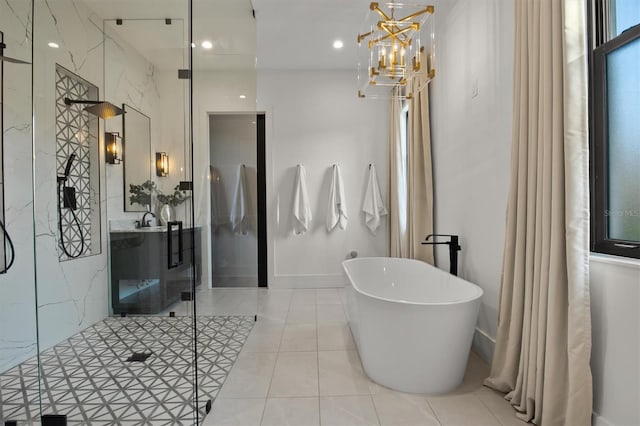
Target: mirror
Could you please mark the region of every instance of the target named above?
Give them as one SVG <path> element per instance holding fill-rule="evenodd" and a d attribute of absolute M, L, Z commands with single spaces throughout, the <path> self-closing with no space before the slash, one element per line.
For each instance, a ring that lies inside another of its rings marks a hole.
<path fill-rule="evenodd" d="M 151 153 L 151 121 L 149 117 L 127 104 L 123 104 L 124 113 L 122 126 L 123 132 L 122 138 L 123 154 L 122 152 L 124 169 L 123 173 L 124 191 L 124 210 L 127 212 L 141 212 L 147 210 L 146 206 L 136 203 L 131 203 L 130 198 L 130 185 L 140 185 L 151 179 L 152 154 Z"/>

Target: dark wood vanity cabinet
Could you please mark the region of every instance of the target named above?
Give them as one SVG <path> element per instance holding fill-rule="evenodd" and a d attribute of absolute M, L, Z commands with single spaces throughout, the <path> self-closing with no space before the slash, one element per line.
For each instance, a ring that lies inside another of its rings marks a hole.
<path fill-rule="evenodd" d="M 174 226 L 171 231 L 165 229 L 153 230 L 138 230 L 127 232 L 110 232 L 111 280 L 111 295 L 114 314 L 158 314 L 177 301 L 181 300 L 183 292 L 189 292 L 194 277 L 196 286 L 200 286 L 201 270 L 200 241 L 200 228 L 186 228 L 179 230 Z"/>

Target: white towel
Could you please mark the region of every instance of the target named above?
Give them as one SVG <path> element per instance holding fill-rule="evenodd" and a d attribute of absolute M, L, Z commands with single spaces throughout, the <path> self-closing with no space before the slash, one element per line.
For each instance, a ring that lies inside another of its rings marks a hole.
<path fill-rule="evenodd" d="M 365 222 L 370 231 L 375 235 L 379 226 L 380 226 L 382 216 L 387 215 L 387 210 L 382 199 L 377 177 L 376 169 L 374 164 L 371 164 L 369 168 L 369 175 L 364 199 L 362 207 L 362 211 L 364 212 Z"/>
<path fill-rule="evenodd" d="M 294 221 L 293 222 L 293 230 L 294 234 L 299 235 L 303 234 L 309 230 L 310 223 L 312 219 L 312 216 L 307 189 L 306 180 L 306 171 L 304 166 L 298 164 L 294 187 L 293 212 Z"/>
<path fill-rule="evenodd" d="M 245 172 L 245 166 L 241 164 L 238 168 L 236 184 L 233 199 L 233 203 L 231 208 L 230 217 L 233 233 L 240 234 L 246 235 L 248 231 L 248 206 L 249 208 Z"/>
<path fill-rule="evenodd" d="M 229 214 L 226 205 L 226 201 L 224 195 L 224 189 L 220 174 L 218 170 L 212 166 L 210 166 L 210 184 L 211 206 L 211 222 L 212 230 L 215 231 L 220 226 L 229 223 Z"/>
<path fill-rule="evenodd" d="M 334 164 L 329 196 L 329 201 L 326 226 L 328 231 L 333 230 L 338 223 L 341 229 L 346 229 L 348 221 L 346 201 L 344 191 L 344 186 L 339 167 Z"/>

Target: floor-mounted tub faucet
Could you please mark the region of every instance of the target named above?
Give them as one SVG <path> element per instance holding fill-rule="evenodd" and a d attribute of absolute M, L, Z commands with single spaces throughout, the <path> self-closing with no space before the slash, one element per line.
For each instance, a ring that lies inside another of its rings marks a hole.
<path fill-rule="evenodd" d="M 459 235 L 435 234 L 429 234 L 421 244 L 426 245 L 434 245 L 445 244 L 449 245 L 450 269 L 450 273 L 457 276 L 458 257 L 458 253 L 461 249 L 461 246 L 459 244 Z M 450 237 L 450 241 L 435 242 L 437 241 L 428 241 L 432 237 Z"/>

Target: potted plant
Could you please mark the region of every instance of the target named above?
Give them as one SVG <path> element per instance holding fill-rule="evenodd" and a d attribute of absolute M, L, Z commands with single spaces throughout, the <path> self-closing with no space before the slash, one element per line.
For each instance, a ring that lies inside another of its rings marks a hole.
<path fill-rule="evenodd" d="M 129 196 L 130 204 L 138 204 L 146 207 L 149 212 L 151 210 L 152 200 L 152 194 L 158 191 L 155 182 L 148 180 L 140 185 L 130 184 L 129 192 L 132 194 Z"/>
<path fill-rule="evenodd" d="M 173 190 L 174 193 L 165 195 L 161 191 L 156 189 L 157 195 L 157 200 L 163 204 L 160 210 L 160 219 L 162 223 L 166 225 L 169 221 L 173 221 L 175 218 L 175 207 L 181 204 L 185 201 L 191 196 L 187 194 L 187 192 L 179 189 L 179 185 L 176 185 Z"/>
<path fill-rule="evenodd" d="M 157 188 L 156 184 L 150 180 L 138 185 L 130 184 L 130 194 L 129 199 L 132 204 L 135 203 L 146 206 L 150 212 L 152 203 L 152 195 L 156 194 L 156 200 L 162 205 L 160 209 L 159 216 L 160 222 L 164 225 L 175 219 L 175 207 L 181 204 L 185 201 L 190 198 L 186 191 L 179 190 L 179 185 L 175 186 L 172 194 L 165 194 Z"/>

